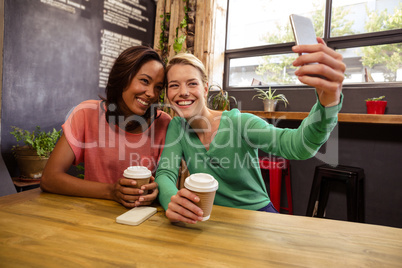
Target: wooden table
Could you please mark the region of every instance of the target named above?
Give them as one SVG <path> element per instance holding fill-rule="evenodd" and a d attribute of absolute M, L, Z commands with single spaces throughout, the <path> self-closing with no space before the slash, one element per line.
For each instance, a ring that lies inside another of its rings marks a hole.
<path fill-rule="evenodd" d="M 215 206 L 210 220 L 192 225 L 173 225 L 167 220 L 160 206 L 157 213 L 139 226 L 122 225 L 115 222 L 115 218 L 127 210 L 119 204 L 112 201 L 73 197 L 43 193 L 38 188 L 0 198 L 0 267 L 173 267 L 330 267 L 402 267 L 402 229 L 341 221 L 251 211 Z"/>

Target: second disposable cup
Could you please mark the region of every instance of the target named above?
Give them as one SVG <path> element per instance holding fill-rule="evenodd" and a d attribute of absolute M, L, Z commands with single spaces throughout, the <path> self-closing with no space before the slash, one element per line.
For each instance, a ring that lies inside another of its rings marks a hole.
<path fill-rule="evenodd" d="M 149 183 L 152 175 L 151 171 L 146 167 L 142 166 L 130 166 L 124 171 L 123 176 L 130 179 L 136 180 L 137 184 L 136 184 L 135 188 L 140 188 L 144 185 Z"/>
<path fill-rule="evenodd" d="M 214 200 L 216 191 L 218 188 L 218 181 L 212 176 L 208 174 L 204 173 L 197 173 L 193 174 L 186 178 L 184 185 L 187 189 L 196 194 L 201 200 L 195 204 L 200 207 L 204 211 L 203 218 L 203 222 L 209 219 L 211 214 Z"/>

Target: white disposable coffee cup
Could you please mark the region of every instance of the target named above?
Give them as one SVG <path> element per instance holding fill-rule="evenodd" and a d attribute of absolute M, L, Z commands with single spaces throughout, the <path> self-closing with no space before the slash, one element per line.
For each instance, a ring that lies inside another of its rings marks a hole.
<path fill-rule="evenodd" d="M 142 185 L 148 184 L 152 175 L 151 171 L 146 167 L 142 166 L 130 166 L 124 171 L 123 176 L 130 179 L 136 180 L 137 184 L 133 187 L 137 188 L 141 188 Z"/>
<path fill-rule="evenodd" d="M 195 173 L 186 178 L 184 185 L 187 189 L 196 194 L 201 200 L 195 204 L 200 207 L 204 211 L 203 218 L 203 222 L 209 219 L 211 214 L 214 200 L 216 191 L 218 188 L 218 181 L 212 176 L 208 174 L 204 173 Z"/>

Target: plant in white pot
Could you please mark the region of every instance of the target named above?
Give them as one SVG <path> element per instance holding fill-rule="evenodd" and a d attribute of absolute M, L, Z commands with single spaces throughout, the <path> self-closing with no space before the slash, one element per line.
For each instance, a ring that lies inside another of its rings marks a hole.
<path fill-rule="evenodd" d="M 23 142 L 24 146 L 17 145 L 12 147 L 13 152 L 18 164 L 21 173 L 21 177 L 31 179 L 40 179 L 42 175 L 42 172 L 53 149 L 54 149 L 55 145 L 61 134 L 61 130 L 57 131 L 54 129 L 50 132 L 41 131 L 40 127 L 38 125 L 35 130 L 31 132 L 14 126 L 12 126 L 13 131 L 10 132 L 15 138 L 17 142 Z"/>
<path fill-rule="evenodd" d="M 259 92 L 255 95 L 254 95 L 252 99 L 256 98 L 257 97 L 262 100 L 263 100 L 264 106 L 264 111 L 269 112 L 274 112 L 278 101 L 280 101 L 284 102 L 286 108 L 289 103 L 287 99 L 284 94 L 277 94 L 275 95 L 276 90 L 271 91 L 271 87 L 269 87 L 269 89 L 265 91 L 261 89 L 255 88 Z"/>

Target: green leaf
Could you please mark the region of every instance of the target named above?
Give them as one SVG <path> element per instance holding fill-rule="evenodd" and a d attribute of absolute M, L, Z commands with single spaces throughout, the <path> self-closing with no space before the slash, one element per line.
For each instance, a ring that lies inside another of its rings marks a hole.
<path fill-rule="evenodd" d="M 186 36 L 184 35 L 182 36 L 180 36 L 177 41 L 179 43 L 183 44 L 186 39 Z"/>
<path fill-rule="evenodd" d="M 27 130 L 23 130 L 17 127 L 12 126 L 13 131 L 9 132 L 14 136 L 18 142 L 22 141 L 26 145 L 31 147 L 36 151 L 39 156 L 44 157 L 48 157 L 54 148 L 57 141 L 61 135 L 61 131 L 56 131 L 53 127 L 53 131 L 47 133 L 41 130 L 38 125 L 35 130 L 31 132 Z"/>
<path fill-rule="evenodd" d="M 285 103 L 285 107 L 287 107 L 287 103 L 288 105 L 289 103 L 284 94 L 279 94 L 275 95 L 276 89 L 272 91 L 270 86 L 269 89 L 266 91 L 263 90 L 258 88 L 253 88 L 256 89 L 257 89 L 257 94 L 253 96 L 252 100 L 256 97 L 262 100 L 268 99 L 282 101 Z"/>
<path fill-rule="evenodd" d="M 182 18 L 184 19 L 180 22 L 180 28 L 184 28 L 187 27 L 187 22 L 186 18 Z"/>
<path fill-rule="evenodd" d="M 173 47 L 174 51 L 177 53 L 179 53 L 182 49 L 183 44 L 178 42 L 174 42 Z"/>

